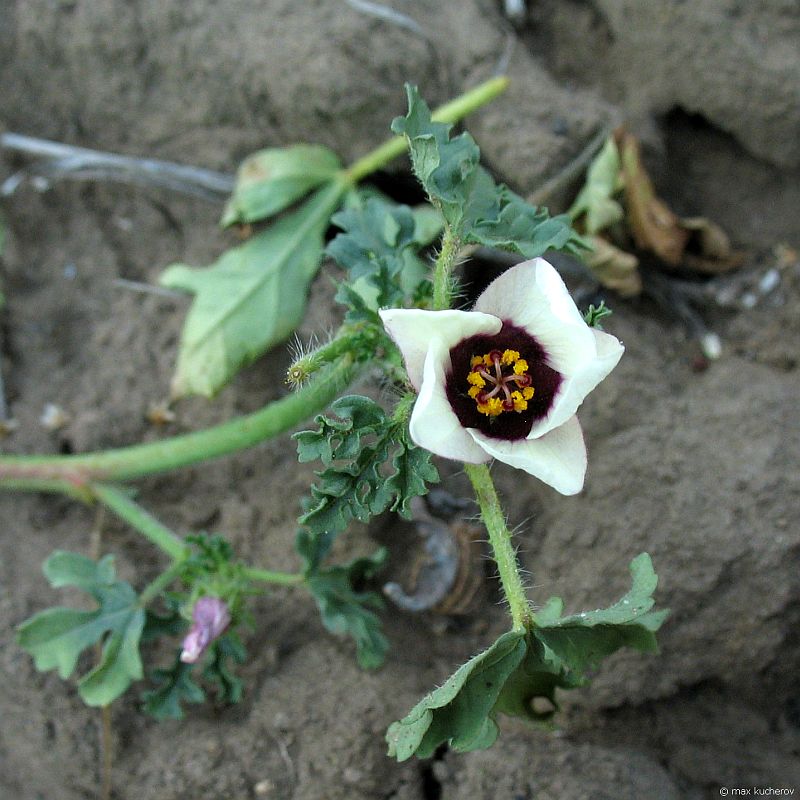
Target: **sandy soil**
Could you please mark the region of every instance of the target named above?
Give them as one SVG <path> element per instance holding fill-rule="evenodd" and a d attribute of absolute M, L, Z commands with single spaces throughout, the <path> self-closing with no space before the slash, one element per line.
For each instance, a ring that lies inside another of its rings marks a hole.
<path fill-rule="evenodd" d="M 503 612 L 492 599 L 458 624 L 395 612 L 384 615 L 391 647 L 385 667 L 372 674 L 358 670 L 350 644 L 325 634 L 311 599 L 279 590 L 253 604 L 258 626 L 247 636 L 246 697 L 238 707 L 192 709 L 184 722 L 158 723 L 139 714 L 135 690 L 113 706 L 113 797 L 147 800 L 218 798 L 450 800 L 719 797 L 719 786 L 800 786 L 800 481 L 797 413 L 800 264 L 774 247 L 800 243 L 797 117 L 793 104 L 800 19 L 792 3 L 703 3 L 547 2 L 535 6 L 518 35 L 501 19 L 493 2 L 465 2 L 435 15 L 433 1 L 394 4 L 423 23 L 439 54 L 417 36 L 335 2 L 136 3 L 35 1 L 0 6 L 0 127 L 99 148 L 170 158 L 231 171 L 244 154 L 266 144 L 319 140 L 351 159 L 384 139 L 391 116 L 403 109 L 402 82 L 413 79 L 434 103 L 490 75 L 510 36 L 512 92 L 469 122 L 492 170 L 525 194 L 562 168 L 608 120 L 627 117 L 643 137 L 659 188 L 680 212 L 714 215 L 747 254 L 732 305 L 703 310 L 725 345 L 721 359 L 698 372 L 696 346 L 677 323 L 646 301 L 609 300 L 616 312 L 606 327 L 626 342 L 627 356 L 580 412 L 591 454 L 587 489 L 569 499 L 501 467 L 495 468 L 536 599 L 562 594 L 571 609 L 596 607 L 620 595 L 631 557 L 647 549 L 661 577 L 658 601 L 672 609 L 656 658 L 622 653 L 603 667 L 592 688 L 567 697 L 556 735 L 505 721 L 500 743 L 488 752 L 397 765 L 384 756 L 383 730 L 504 627 Z M 114 278 L 152 282 L 171 261 L 206 264 L 230 241 L 215 228 L 220 208 L 160 191 L 68 183 L 40 196 L 25 190 L 2 204 L 10 232 L 3 262 L 2 356 L 7 395 L 20 429 L 1 445 L 6 452 L 79 452 L 156 438 L 213 424 L 280 396 L 288 354 L 280 347 L 240 375 L 214 402 L 182 401 L 176 422 L 158 430 L 144 420 L 148 405 L 166 396 L 186 301 L 128 292 Z M 58 598 L 41 577 L 40 564 L 54 547 L 86 551 L 94 512 L 61 497 L 2 494 L 0 552 L 0 794 L 26 800 L 96 798 L 100 779 L 99 719 L 57 675 L 40 675 L 13 642 L 13 626 Z M 235 457 L 140 482 L 142 503 L 178 531 L 223 531 L 247 560 L 293 570 L 296 503 L 312 476 L 283 437 Z M 121 575 L 141 586 L 159 569 L 158 556 L 124 525 L 108 518 L 103 529 L 104 550 L 115 553 Z M 344 548 L 358 553 L 388 541 L 396 564 L 413 557 L 414 537 L 387 519 L 351 534 Z M 697 39 L 691 76 L 661 68 L 677 30 Z M 316 284 L 304 334 L 335 324 L 337 313 L 324 279 Z M 740 299 L 772 267 L 779 269 L 780 285 L 752 308 Z M 38 418 L 49 401 L 67 410 L 72 421 L 57 433 L 44 430 Z M 447 490 L 466 495 L 465 479 L 443 464 Z M 660 66 L 646 75 L 649 95 L 628 72 L 656 59 Z M 637 8 L 660 7 L 659 21 Z"/>

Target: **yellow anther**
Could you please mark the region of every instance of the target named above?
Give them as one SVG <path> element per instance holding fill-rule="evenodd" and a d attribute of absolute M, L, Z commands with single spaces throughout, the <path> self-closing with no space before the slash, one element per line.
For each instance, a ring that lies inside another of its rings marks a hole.
<path fill-rule="evenodd" d="M 471 371 L 467 376 L 467 380 L 472 386 L 481 388 L 485 387 L 486 383 L 485 379 L 477 372 Z"/>
<path fill-rule="evenodd" d="M 499 397 L 489 398 L 485 403 L 478 403 L 477 408 L 479 412 L 488 416 L 499 416 L 503 411 L 503 404 Z"/>
<path fill-rule="evenodd" d="M 522 393 L 518 391 L 511 392 L 511 398 L 514 404 L 514 411 L 520 412 L 526 410 L 528 405 L 526 400 L 523 397 Z"/>
<path fill-rule="evenodd" d="M 484 356 L 473 356 L 471 359 L 470 364 L 473 368 L 484 363 Z"/>
<path fill-rule="evenodd" d="M 516 375 L 520 375 L 528 371 L 528 366 L 527 362 L 523 359 L 519 359 L 514 363 L 513 370 Z"/>
<path fill-rule="evenodd" d="M 513 364 L 519 360 L 520 356 L 519 352 L 512 350 L 508 349 L 503 352 L 501 359 L 501 365 L 509 365 Z"/>
<path fill-rule="evenodd" d="M 526 401 L 531 399 L 534 395 L 534 387 L 526 387 L 522 389 L 522 396 Z"/>
<path fill-rule="evenodd" d="M 481 388 L 477 386 L 473 386 L 468 390 L 468 394 L 472 399 L 476 399 L 481 392 Z"/>
<path fill-rule="evenodd" d="M 493 366 L 493 362 L 489 354 L 485 354 L 482 359 L 485 366 L 489 367 Z"/>

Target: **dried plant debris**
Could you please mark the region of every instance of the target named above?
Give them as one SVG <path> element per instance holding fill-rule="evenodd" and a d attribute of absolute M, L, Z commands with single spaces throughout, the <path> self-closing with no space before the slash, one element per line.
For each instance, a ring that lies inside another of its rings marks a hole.
<path fill-rule="evenodd" d="M 640 258 L 647 253 L 661 268 L 705 274 L 719 274 L 741 266 L 743 255 L 733 250 L 729 238 L 719 225 L 704 217 L 683 218 L 674 213 L 664 201 L 657 196 L 652 180 L 642 162 L 639 140 L 632 134 L 620 127 L 607 141 L 588 169 L 585 183 L 568 212 L 593 245 L 593 252 L 584 258 L 599 282 L 625 296 L 632 296 L 642 291 L 641 277 L 638 273 Z"/>
<path fill-rule="evenodd" d="M 431 496 L 412 500 L 412 518 L 418 533 L 424 540 L 422 551 L 414 557 L 408 580 L 408 592 L 398 581 L 384 584 L 383 592 L 397 607 L 410 612 L 430 612 L 441 615 L 458 616 L 469 614 L 474 608 L 484 586 L 484 555 L 480 540 L 483 529 L 460 519 L 460 515 L 473 504 L 450 495 L 442 489 L 432 490 Z"/>

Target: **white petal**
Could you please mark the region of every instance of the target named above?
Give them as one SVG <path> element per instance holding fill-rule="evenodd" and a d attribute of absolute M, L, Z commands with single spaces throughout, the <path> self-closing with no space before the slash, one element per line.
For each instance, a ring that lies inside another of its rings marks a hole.
<path fill-rule="evenodd" d="M 573 416 L 561 426 L 538 438 L 509 441 L 490 438 L 476 429 L 467 429 L 474 441 L 490 455 L 498 460 L 525 471 L 551 486 L 563 495 L 574 495 L 582 489 L 587 465 L 587 455 L 582 433 L 577 417 Z"/>
<path fill-rule="evenodd" d="M 592 332 L 578 310 L 558 272 L 544 258 L 537 258 L 512 267 L 490 284 L 477 300 L 474 310 L 494 315 L 523 328 L 543 346 L 548 356 L 548 366 L 565 375 L 571 375 L 596 354 Z"/>
<path fill-rule="evenodd" d="M 624 346 L 612 335 L 590 328 L 594 338 L 594 357 L 583 364 L 571 375 L 565 375 L 550 411 L 546 417 L 534 424 L 528 436 L 529 439 L 538 438 L 562 425 L 573 416 L 587 395 L 612 371 L 619 361 L 624 351 Z"/>
<path fill-rule="evenodd" d="M 462 339 L 479 334 L 497 334 L 502 326 L 501 320 L 489 314 L 454 310 L 432 311 L 417 309 L 388 309 L 378 311 L 387 331 L 402 353 L 410 381 L 418 392 L 422 382 L 423 368 L 430 343 L 435 340 L 444 344 L 445 354 Z"/>
<path fill-rule="evenodd" d="M 438 340 L 434 340 L 425 359 L 420 391 L 410 419 L 409 430 L 412 440 L 418 445 L 436 454 L 447 458 L 475 464 L 487 462 L 490 458 L 473 439 L 457 418 L 446 395 L 445 388 L 446 373 L 450 366 L 449 349 L 447 345 Z"/>

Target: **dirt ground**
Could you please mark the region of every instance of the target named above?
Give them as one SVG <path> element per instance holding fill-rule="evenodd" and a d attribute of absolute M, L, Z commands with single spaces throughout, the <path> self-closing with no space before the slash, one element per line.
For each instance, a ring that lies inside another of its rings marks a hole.
<path fill-rule="evenodd" d="M 598 607 L 622 593 L 630 559 L 647 549 L 660 576 L 659 603 L 672 609 L 657 657 L 625 652 L 609 660 L 589 688 L 565 697 L 556 733 L 539 732 L 505 719 L 499 743 L 490 751 L 396 764 L 385 756 L 384 728 L 503 629 L 504 615 L 493 597 L 458 625 L 390 610 L 384 617 L 391 648 L 385 666 L 373 674 L 358 670 L 350 643 L 325 633 L 311 598 L 279 590 L 253 604 L 257 625 L 246 637 L 245 699 L 238 707 L 194 707 L 183 722 L 158 723 L 138 713 L 136 690 L 112 706 L 113 797 L 123 800 L 225 799 L 564 800 L 714 798 L 722 787 L 800 787 L 800 427 L 797 423 L 800 265 L 790 248 L 800 246 L 800 12 L 794 2 L 575 0 L 534 1 L 518 30 L 487 0 L 394 2 L 393 6 L 422 24 L 423 36 L 333 0 L 158 3 L 145 0 L 31 0 L 0 4 L 0 129 L 131 154 L 173 159 L 230 172 L 246 153 L 266 145 L 316 140 L 351 160 L 385 139 L 391 117 L 404 109 L 403 81 L 416 81 L 432 104 L 488 77 L 507 53 L 510 93 L 468 121 L 491 170 L 523 194 L 531 194 L 575 156 L 598 131 L 624 118 L 642 138 L 659 190 L 680 213 L 708 215 L 723 224 L 746 257 L 724 304 L 709 303 L 702 313 L 723 341 L 722 358 L 699 371 L 697 346 L 678 323 L 648 301 L 608 298 L 615 311 L 606 328 L 626 342 L 626 357 L 580 411 L 590 453 L 587 486 L 582 495 L 567 499 L 499 464 L 495 469 L 537 602 L 560 593 L 570 610 Z M 187 300 L 134 293 L 113 283 L 116 278 L 153 282 L 170 262 L 207 264 L 231 241 L 217 230 L 219 206 L 157 190 L 68 182 L 40 195 L 27 188 L 2 202 L 9 235 L 3 259 L 2 366 L 9 403 L 20 428 L 1 444 L 6 453 L 85 452 L 198 429 L 254 409 L 284 393 L 285 348 L 278 348 L 245 371 L 214 401 L 182 400 L 174 423 L 158 430 L 144 420 L 148 404 L 166 397 Z M 46 586 L 39 565 L 55 547 L 86 552 L 95 513 L 66 498 L 0 493 L 0 795 L 23 800 L 97 798 L 101 770 L 99 713 L 83 707 L 72 684 L 38 672 L 13 640 L 13 626 L 61 597 Z M 283 437 L 242 454 L 138 483 L 144 505 L 176 530 L 223 532 L 252 563 L 293 571 L 296 504 L 312 476 Z M 106 518 L 101 538 L 124 578 L 142 586 L 160 568 L 159 556 L 124 524 Z M 396 565 L 413 557 L 414 537 L 387 519 L 354 531 L 345 547 L 359 553 L 388 542 Z M 301 336 L 332 327 L 338 317 L 325 280 L 317 281 Z M 38 422 L 46 403 L 58 403 L 72 420 L 52 433 Z M 452 465 L 441 464 L 447 490 L 465 496 L 468 486 Z M 762 275 L 777 269 L 778 285 L 763 298 L 752 294 Z M 22 163 L 7 156 L 3 176 Z"/>

